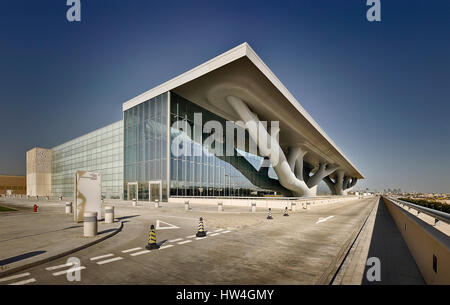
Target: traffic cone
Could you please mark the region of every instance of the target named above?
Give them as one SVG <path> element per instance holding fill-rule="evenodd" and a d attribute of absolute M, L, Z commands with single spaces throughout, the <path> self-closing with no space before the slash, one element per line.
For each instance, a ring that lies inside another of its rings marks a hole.
<path fill-rule="evenodd" d="M 150 228 L 149 235 L 148 243 L 146 247 L 147 250 L 150 250 L 159 249 L 159 245 L 157 245 L 156 240 L 156 234 L 154 225 L 152 224 Z"/>
<path fill-rule="evenodd" d="M 288 211 L 287 213 L 287 208 L 286 206 L 284 212 L 283 216 L 289 216 Z"/>
<path fill-rule="evenodd" d="M 271 208 L 268 209 L 268 214 L 267 219 L 273 219 L 271 212 Z"/>
<path fill-rule="evenodd" d="M 199 220 L 198 232 L 196 234 L 197 237 L 205 237 L 206 235 L 206 233 L 204 229 L 203 219 L 201 216 Z"/>

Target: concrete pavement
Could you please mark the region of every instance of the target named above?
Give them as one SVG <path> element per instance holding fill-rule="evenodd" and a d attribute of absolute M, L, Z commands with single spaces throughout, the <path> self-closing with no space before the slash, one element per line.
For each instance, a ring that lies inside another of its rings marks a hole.
<path fill-rule="evenodd" d="M 111 234 L 119 227 L 120 223 L 108 224 L 101 222 L 98 223 L 98 230 L 99 234 L 93 238 L 89 238 L 83 237 L 83 224 L 73 222 L 73 214 L 69 215 L 65 215 L 65 202 L 39 202 L 39 213 L 33 213 L 32 208 L 34 202 L 11 199 L 6 200 L 2 199 L 0 203 L 1 204 L 18 210 L 14 212 L 0 212 L 0 277 L 4 276 L 13 270 L 20 267 L 48 259 L 56 255 L 81 247 L 88 245 Z"/>
<path fill-rule="evenodd" d="M 32 284 L 325 284 L 335 271 L 351 237 L 359 228 L 376 203 L 376 199 L 372 198 L 326 205 L 317 209 L 301 210 L 286 217 L 282 217 L 282 211 L 273 211 L 274 220 L 266 220 L 266 211 L 259 210 L 260 213 L 248 213 L 248 209 L 231 207 L 222 213 L 215 212 L 216 206 L 193 206 L 191 211 L 185 212 L 183 205 L 163 204 L 163 208 L 155 208 L 147 202 L 137 208 L 132 207 L 126 203 L 116 203 L 116 215 L 125 222 L 122 232 L 100 243 L 70 255 L 79 258 L 83 267 L 81 271 L 81 282 L 68 282 L 63 271 L 68 267 L 53 268 L 66 264 L 69 256 L 25 270 L 21 274 L 30 273 L 22 277 L 0 283 L 5 284 L 31 277 L 36 280 Z M 144 249 L 147 242 L 149 225 L 159 223 L 156 240 L 163 245 L 161 249 L 149 252 Z M 208 236 L 203 239 L 197 239 L 193 236 L 196 232 L 200 215 L 204 217 Z"/>

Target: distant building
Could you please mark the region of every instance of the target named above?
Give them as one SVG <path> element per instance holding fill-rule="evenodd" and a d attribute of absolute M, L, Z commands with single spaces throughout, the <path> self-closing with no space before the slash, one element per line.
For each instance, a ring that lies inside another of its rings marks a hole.
<path fill-rule="evenodd" d="M 21 194 L 25 195 L 26 193 L 26 176 L 1 175 L 0 176 L 0 194 Z"/>

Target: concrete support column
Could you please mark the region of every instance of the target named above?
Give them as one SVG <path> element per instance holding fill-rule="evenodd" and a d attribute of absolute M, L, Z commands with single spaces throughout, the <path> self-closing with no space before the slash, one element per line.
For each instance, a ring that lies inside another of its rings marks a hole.
<path fill-rule="evenodd" d="M 97 212 L 84 212 L 84 236 L 87 237 L 94 237 L 96 236 L 98 231 L 97 222 Z"/>
<path fill-rule="evenodd" d="M 344 192 L 343 187 L 345 171 L 341 169 L 340 169 L 336 171 L 335 185 L 336 195 L 344 195 Z"/>
<path fill-rule="evenodd" d="M 105 206 L 105 223 L 113 223 L 114 221 L 114 206 Z"/>

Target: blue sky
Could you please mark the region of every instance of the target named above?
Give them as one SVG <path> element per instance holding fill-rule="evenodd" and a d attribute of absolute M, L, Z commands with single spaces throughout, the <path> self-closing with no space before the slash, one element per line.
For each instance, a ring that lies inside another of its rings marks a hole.
<path fill-rule="evenodd" d="M 304 107 L 367 178 L 356 185 L 381 190 L 388 187 L 411 191 L 450 192 L 450 56 L 450 0 L 423 1 L 382 0 L 381 22 L 370 23 L 365 18 L 367 7 L 364 0 L 317 1 L 214 1 L 161 1 L 81 0 L 81 22 L 69 23 L 66 19 L 66 0 L 27 1 L 3 0 L 0 14 L 0 174 L 25 174 L 25 152 L 36 145 L 49 148 L 122 118 L 121 107 L 123 102 L 243 42 L 247 41 Z"/>

